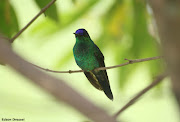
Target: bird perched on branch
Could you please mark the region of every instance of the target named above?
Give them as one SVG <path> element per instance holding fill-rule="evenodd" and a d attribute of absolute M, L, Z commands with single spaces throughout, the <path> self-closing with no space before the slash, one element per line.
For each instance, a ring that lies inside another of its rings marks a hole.
<path fill-rule="evenodd" d="M 81 69 L 85 71 L 84 73 L 87 78 L 94 87 L 100 90 L 103 90 L 106 95 L 109 99 L 113 100 L 113 94 L 112 94 L 108 78 L 106 70 L 93 70 L 99 67 L 105 67 L 104 58 L 103 54 L 97 46 L 91 39 L 88 33 L 85 29 L 79 29 L 74 33 L 76 38 L 76 42 L 73 49 L 73 53 L 77 64 Z"/>

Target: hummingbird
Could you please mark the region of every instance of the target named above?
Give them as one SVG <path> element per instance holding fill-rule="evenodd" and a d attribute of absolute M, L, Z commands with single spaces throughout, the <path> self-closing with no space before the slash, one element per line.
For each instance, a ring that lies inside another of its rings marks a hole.
<path fill-rule="evenodd" d="M 111 90 L 109 81 L 108 76 L 106 70 L 93 70 L 100 67 L 105 67 L 104 58 L 103 54 L 102 53 L 98 47 L 91 39 L 88 33 L 85 29 L 79 29 L 73 34 L 75 34 L 76 42 L 73 48 L 73 52 L 76 63 L 84 72 L 85 75 L 92 85 L 99 90 L 102 90 L 109 99 L 113 100 L 113 95 Z"/>

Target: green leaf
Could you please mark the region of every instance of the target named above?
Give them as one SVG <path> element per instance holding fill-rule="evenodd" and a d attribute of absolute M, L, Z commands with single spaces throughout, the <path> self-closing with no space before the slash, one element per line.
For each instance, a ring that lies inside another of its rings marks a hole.
<path fill-rule="evenodd" d="M 77 0 L 72 0 L 72 3 L 75 4 L 76 4 Z"/>
<path fill-rule="evenodd" d="M 113 46 L 112 48 L 116 63 L 119 64 L 125 62 L 123 58 L 132 59 L 145 58 L 149 57 L 158 56 L 159 54 L 158 52 L 157 41 L 149 34 L 148 29 L 148 13 L 146 7 L 146 2 L 144 1 L 140 1 L 134 0 L 136 1 L 126 1 L 120 2 L 116 1 L 112 7 L 107 13 L 103 21 L 104 31 L 103 33 L 106 35 L 105 41 L 106 43 L 105 44 L 109 46 Z M 119 86 L 121 90 L 127 85 L 129 80 L 128 80 L 131 75 L 133 74 L 137 67 L 141 66 L 142 65 L 132 64 L 134 65 L 124 66 L 126 67 L 121 67 L 117 70 L 118 72 Z M 150 74 L 152 77 L 155 73 L 157 74 L 162 71 L 160 67 L 159 62 L 155 61 L 149 61 L 150 63 L 146 62 L 147 68 L 149 68 Z"/>
<path fill-rule="evenodd" d="M 134 12 L 133 25 L 134 25 L 132 33 L 133 41 L 133 45 L 131 49 L 131 51 L 136 58 L 141 56 L 141 54 L 145 51 L 146 53 L 146 49 L 149 47 L 148 43 L 152 43 L 149 41 L 153 41 L 149 39 L 149 35 L 148 33 L 147 26 L 146 9 L 146 4 L 142 1 L 133 1 Z"/>
<path fill-rule="evenodd" d="M 134 42 L 132 47 L 131 52 L 135 54 L 132 54 L 136 57 L 140 58 L 141 57 L 145 58 L 146 57 L 151 57 L 160 55 L 158 51 L 158 47 L 159 47 L 157 42 L 155 38 L 152 37 L 148 31 L 148 18 L 147 14 L 146 3 L 143 1 L 133 1 L 134 9 L 134 24 L 133 33 L 133 38 Z M 160 62 L 154 61 L 149 61 L 151 62 L 146 64 L 148 65 L 150 72 L 151 76 L 154 76 L 154 74 L 157 74 L 162 71 L 162 66 Z"/>
<path fill-rule="evenodd" d="M 88 12 L 89 12 L 89 10 L 100 0 L 91 0 L 89 1 L 83 5 L 82 5 L 78 7 L 74 10 L 73 8 L 72 11 L 64 14 L 61 14 L 62 21 L 61 26 L 61 28 L 65 27 L 70 24 L 74 22 L 82 16 Z"/>
<path fill-rule="evenodd" d="M 67 13 L 63 13 L 60 15 L 61 21 L 62 22 L 58 24 L 58 27 L 56 23 L 53 23 L 47 19 L 45 20 L 44 20 L 38 24 L 33 28 L 32 28 L 30 33 L 32 36 L 35 35 L 39 34 L 39 36 L 46 37 L 44 36 L 48 36 L 58 31 L 63 29 L 69 25 L 74 22 L 89 11 L 93 6 L 94 5 L 99 1 L 97 0 L 90 0 L 89 2 L 84 5 L 83 5 L 78 8 L 77 6 L 75 11 L 74 9 L 73 9 Z"/>
<path fill-rule="evenodd" d="M 1 0 L 0 9 L 0 33 L 6 37 L 10 38 L 13 36 L 11 35 L 19 31 L 19 28 L 17 18 L 14 10 L 10 4 L 8 0 Z"/>
<path fill-rule="evenodd" d="M 49 7 L 45 12 L 45 14 L 44 12 L 45 16 L 47 16 L 54 20 L 58 22 L 59 21 L 58 14 L 55 2 L 54 4 Z M 46 6 L 50 1 L 51 3 L 51 0 L 35 0 L 36 3 L 39 7 L 41 9 Z"/>

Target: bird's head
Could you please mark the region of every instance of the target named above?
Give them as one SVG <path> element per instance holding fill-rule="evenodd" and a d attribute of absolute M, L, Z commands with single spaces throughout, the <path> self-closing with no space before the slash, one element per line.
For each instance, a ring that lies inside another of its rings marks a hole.
<path fill-rule="evenodd" d="M 80 38 L 84 38 L 85 37 L 90 38 L 89 34 L 88 33 L 85 29 L 79 29 L 74 33 L 72 34 L 75 34 L 76 39 L 77 37 Z"/>

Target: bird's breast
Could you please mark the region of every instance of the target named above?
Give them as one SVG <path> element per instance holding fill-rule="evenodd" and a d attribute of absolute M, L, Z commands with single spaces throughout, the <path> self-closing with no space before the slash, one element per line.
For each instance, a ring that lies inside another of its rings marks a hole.
<path fill-rule="evenodd" d="M 86 48 L 84 48 L 85 46 L 82 48 L 82 46 L 77 46 L 77 48 L 75 44 L 73 51 L 76 62 L 79 67 L 84 70 L 89 71 L 94 69 L 98 67 L 98 64 L 96 58 L 95 58 L 93 49 L 91 49 L 91 47 L 86 46 Z"/>

